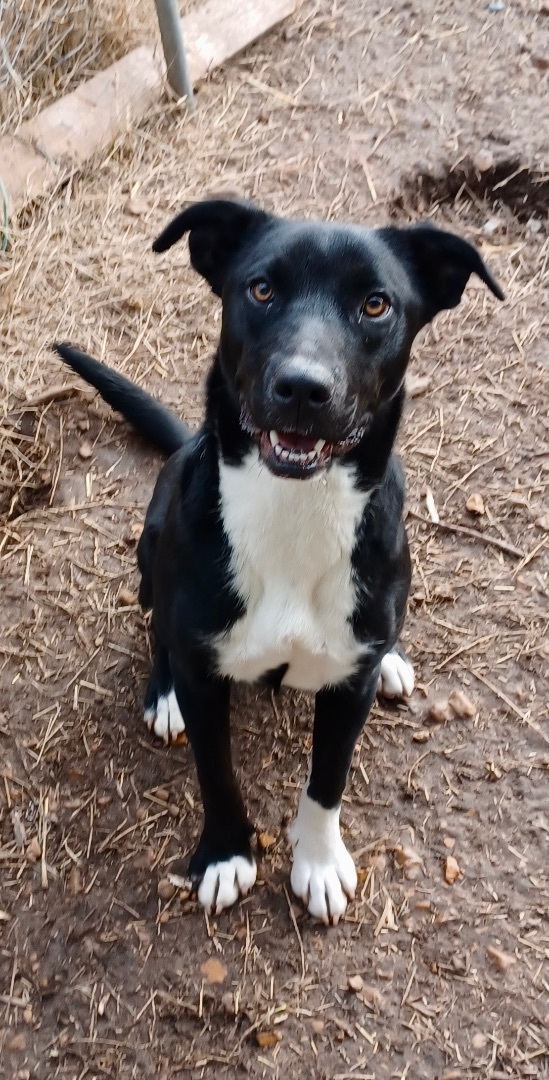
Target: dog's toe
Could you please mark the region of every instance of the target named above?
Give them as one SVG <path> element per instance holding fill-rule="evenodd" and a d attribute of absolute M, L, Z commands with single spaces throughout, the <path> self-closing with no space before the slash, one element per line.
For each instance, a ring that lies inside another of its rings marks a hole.
<path fill-rule="evenodd" d="M 393 649 L 383 657 L 381 662 L 380 675 L 377 689 L 379 694 L 387 698 L 406 698 L 412 694 L 415 683 L 413 666 L 404 653 L 397 649 Z"/>
<path fill-rule="evenodd" d="M 185 730 L 185 723 L 178 704 L 175 692 L 172 688 L 167 695 L 159 697 L 155 706 L 146 709 L 144 715 L 145 722 L 150 731 L 167 744 L 176 742 Z"/>
<path fill-rule="evenodd" d="M 245 896 L 251 889 L 255 883 L 257 872 L 255 861 L 247 859 L 243 856 L 235 856 L 225 861 L 211 864 L 206 870 L 198 889 L 198 900 L 208 912 L 218 914 L 223 910 L 233 905 L 240 896 Z"/>

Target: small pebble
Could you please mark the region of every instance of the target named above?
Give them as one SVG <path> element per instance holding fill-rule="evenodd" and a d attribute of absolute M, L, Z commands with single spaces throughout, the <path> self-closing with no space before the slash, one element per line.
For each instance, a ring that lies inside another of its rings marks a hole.
<path fill-rule="evenodd" d="M 157 892 L 160 899 L 167 902 L 175 896 L 178 888 L 166 878 L 159 880 L 157 887 Z"/>
<path fill-rule="evenodd" d="M 461 871 L 458 863 L 454 856 L 449 855 L 445 861 L 444 877 L 447 884 L 454 884 L 457 879 L 461 876 Z"/>
<path fill-rule="evenodd" d="M 494 163 L 494 158 L 492 152 L 487 149 L 480 149 L 473 158 L 473 164 L 476 170 L 481 173 L 487 171 L 493 167 Z"/>
<path fill-rule="evenodd" d="M 480 493 L 473 493 L 466 501 L 466 507 L 467 511 L 478 516 L 484 515 L 485 511 L 484 499 Z"/>

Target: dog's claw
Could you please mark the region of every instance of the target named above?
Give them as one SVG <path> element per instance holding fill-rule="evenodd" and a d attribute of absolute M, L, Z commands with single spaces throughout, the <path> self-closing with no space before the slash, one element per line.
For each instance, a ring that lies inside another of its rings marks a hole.
<path fill-rule="evenodd" d="M 149 730 L 167 745 L 176 742 L 185 730 L 185 723 L 179 707 L 174 689 L 172 688 L 167 695 L 159 696 L 155 706 L 146 709 L 144 715 L 145 722 Z"/>
<path fill-rule="evenodd" d="M 390 699 L 403 699 L 408 697 L 412 694 L 415 682 L 413 666 L 401 650 L 397 648 L 392 650 L 382 658 L 377 690 L 378 694 Z"/>
<path fill-rule="evenodd" d="M 242 856 L 234 856 L 226 861 L 211 864 L 207 868 L 199 885 L 197 893 L 199 902 L 209 913 L 218 915 L 226 908 L 230 907 L 241 897 L 246 896 L 255 883 L 257 872 L 256 862 Z"/>

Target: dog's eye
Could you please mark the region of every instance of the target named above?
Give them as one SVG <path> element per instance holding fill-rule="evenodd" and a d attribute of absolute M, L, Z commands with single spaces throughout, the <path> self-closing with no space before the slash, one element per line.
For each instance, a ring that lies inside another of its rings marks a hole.
<path fill-rule="evenodd" d="M 374 294 L 365 301 L 362 308 L 362 314 L 370 318 L 377 318 L 383 315 L 389 310 L 391 305 L 387 299 L 380 295 Z"/>
<path fill-rule="evenodd" d="M 254 300 L 259 303 L 264 304 L 270 301 L 274 295 L 274 291 L 270 285 L 264 280 L 259 280 L 250 285 L 250 293 Z"/>

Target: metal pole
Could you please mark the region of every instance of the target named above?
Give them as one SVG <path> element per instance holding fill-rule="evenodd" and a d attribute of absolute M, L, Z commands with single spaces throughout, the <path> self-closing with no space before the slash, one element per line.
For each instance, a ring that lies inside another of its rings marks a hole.
<path fill-rule="evenodd" d="M 178 97 L 186 97 L 189 108 L 194 109 L 194 99 L 192 83 L 190 78 L 184 44 L 179 11 L 177 0 L 155 0 L 156 9 L 166 65 L 168 82 Z"/>

